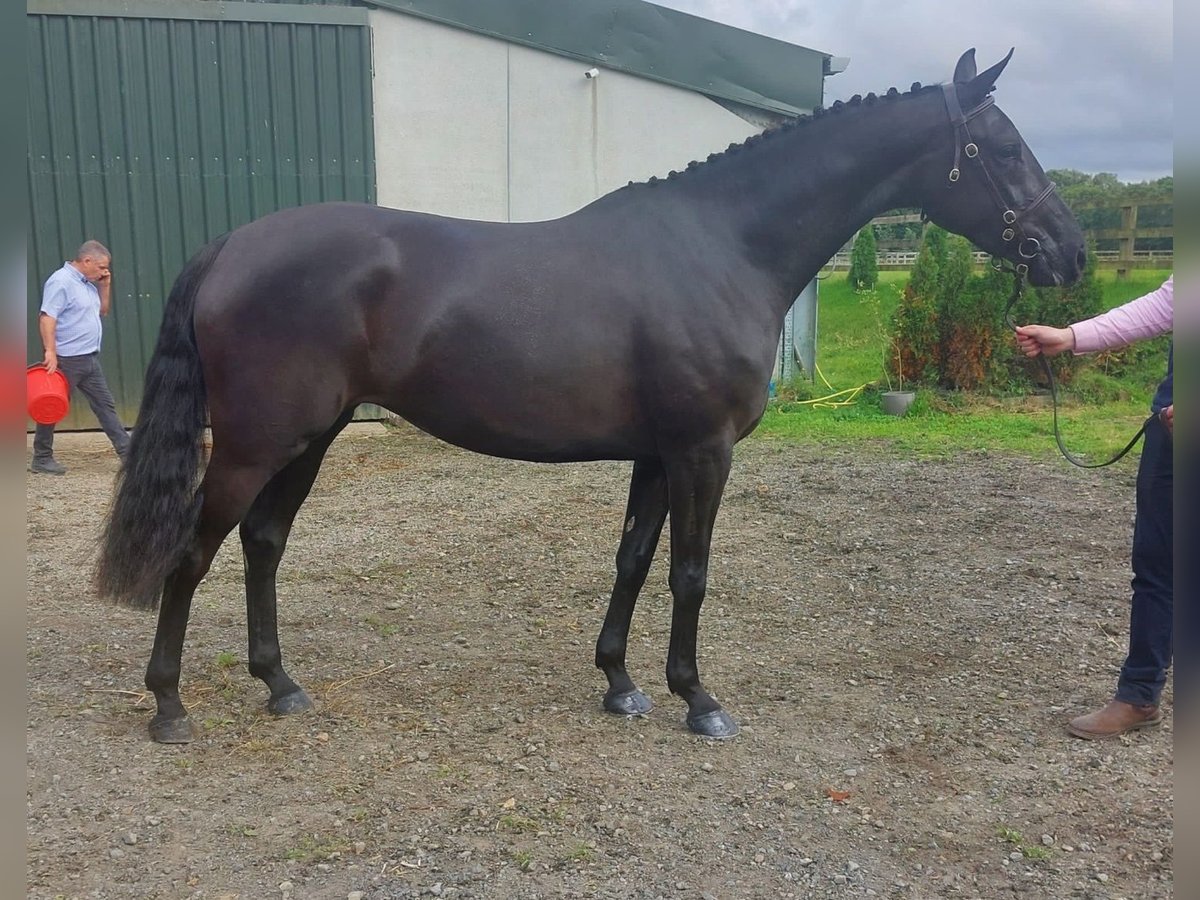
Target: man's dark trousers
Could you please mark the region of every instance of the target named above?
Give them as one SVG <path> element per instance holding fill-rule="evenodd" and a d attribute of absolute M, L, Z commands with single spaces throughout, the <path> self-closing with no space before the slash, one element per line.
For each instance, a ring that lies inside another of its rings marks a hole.
<path fill-rule="evenodd" d="M 66 378 L 71 389 L 83 395 L 119 456 L 123 458 L 129 446 L 130 438 L 116 413 L 115 404 L 101 367 L 99 352 L 79 356 L 58 357 L 58 366 Z M 33 455 L 34 462 L 44 462 L 53 458 L 53 441 L 55 426 L 38 424 L 35 433 Z"/>

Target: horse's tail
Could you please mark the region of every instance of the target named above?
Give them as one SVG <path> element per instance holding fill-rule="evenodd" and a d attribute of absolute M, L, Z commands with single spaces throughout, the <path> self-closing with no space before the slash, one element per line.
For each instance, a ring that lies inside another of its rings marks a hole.
<path fill-rule="evenodd" d="M 115 496 L 103 534 L 93 581 L 100 596 L 126 605 L 148 609 L 157 606 L 163 582 L 180 561 L 195 532 L 201 501 L 197 486 L 203 453 L 202 437 L 206 421 L 206 392 L 193 324 L 195 295 L 228 237 L 228 233 L 205 245 L 186 265 L 171 288 L 156 346 L 146 370 L 144 393 L 130 445 L 117 480 Z"/>

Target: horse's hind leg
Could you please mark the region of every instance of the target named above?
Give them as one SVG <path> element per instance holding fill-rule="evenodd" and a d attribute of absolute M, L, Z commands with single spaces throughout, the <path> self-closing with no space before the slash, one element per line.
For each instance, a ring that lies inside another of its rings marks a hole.
<path fill-rule="evenodd" d="M 604 708 L 619 715 L 643 714 L 651 710 L 651 701 L 637 687 L 626 671 L 626 652 L 629 629 L 637 598 L 651 565 L 668 509 L 667 479 L 659 460 L 643 460 L 635 462 L 631 481 L 624 528 L 616 560 L 617 575 L 605 620 L 596 645 L 595 663 L 608 678 L 609 687 L 604 697 Z"/>
<path fill-rule="evenodd" d="M 161 743 L 186 743 L 192 736 L 186 710 L 180 699 L 179 690 L 182 651 L 191 603 L 196 587 L 207 572 L 223 540 L 238 522 L 269 475 L 271 470 L 258 467 L 234 467 L 224 463 L 218 450 L 214 452 L 201 486 L 203 501 L 195 535 L 183 557 L 164 585 L 155 640 L 144 683 L 155 694 L 158 711 L 149 725 L 153 739 Z"/>
<path fill-rule="evenodd" d="M 248 638 L 248 665 L 250 673 L 264 682 L 270 691 L 268 709 L 277 716 L 311 709 L 312 703 L 306 693 L 288 676 L 283 667 L 278 637 L 276 575 L 295 516 L 311 490 L 329 446 L 351 418 L 353 410 L 348 410 L 329 431 L 311 443 L 307 450 L 272 478 L 255 500 L 239 528 L 245 564 Z"/>

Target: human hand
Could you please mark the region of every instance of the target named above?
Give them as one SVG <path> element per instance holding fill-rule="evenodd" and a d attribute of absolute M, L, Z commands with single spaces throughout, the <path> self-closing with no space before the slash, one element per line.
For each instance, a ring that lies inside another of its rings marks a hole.
<path fill-rule="evenodd" d="M 53 350 L 46 350 L 44 356 L 43 362 L 48 374 L 52 375 L 58 369 L 56 352 Z"/>
<path fill-rule="evenodd" d="M 1075 349 L 1075 333 L 1069 328 L 1059 328 L 1034 324 L 1036 325 L 1017 326 L 1016 331 L 1016 340 L 1021 351 L 1028 357 L 1035 357 L 1040 354 L 1052 357 L 1062 352 Z"/>
<path fill-rule="evenodd" d="M 1166 428 L 1168 434 L 1173 436 L 1173 403 L 1160 411 L 1159 416 L 1161 421 Z"/>

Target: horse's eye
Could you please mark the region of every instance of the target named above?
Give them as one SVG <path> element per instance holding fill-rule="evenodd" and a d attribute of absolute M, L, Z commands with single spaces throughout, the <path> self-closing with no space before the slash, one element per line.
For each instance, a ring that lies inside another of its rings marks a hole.
<path fill-rule="evenodd" d="M 1000 148 L 999 157 L 1008 160 L 1015 160 L 1020 158 L 1020 146 L 1016 144 L 1007 144 Z"/>

